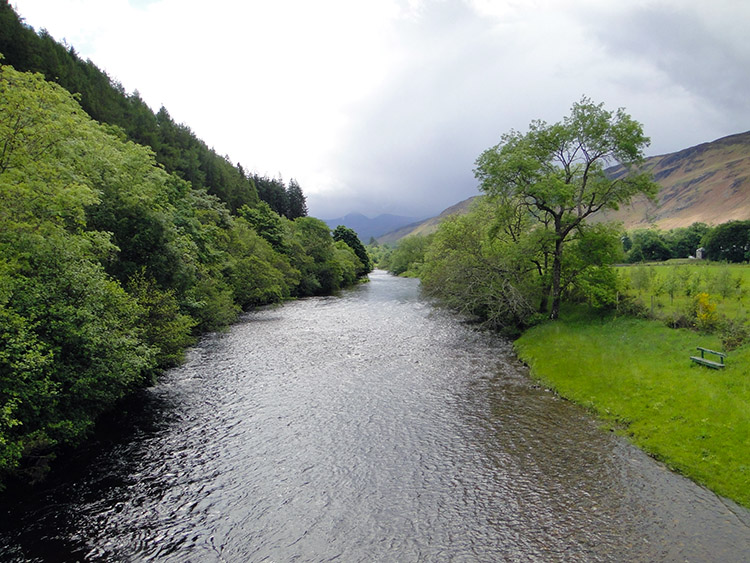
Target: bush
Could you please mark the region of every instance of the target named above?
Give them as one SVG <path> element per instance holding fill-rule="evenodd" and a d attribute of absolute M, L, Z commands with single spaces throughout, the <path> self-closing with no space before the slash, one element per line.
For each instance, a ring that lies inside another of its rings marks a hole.
<path fill-rule="evenodd" d="M 731 319 L 724 319 L 721 325 L 719 336 L 725 351 L 731 351 L 737 349 L 745 343 L 750 335 L 750 329 L 748 326 L 746 317 Z"/>
<path fill-rule="evenodd" d="M 696 295 L 693 302 L 695 325 L 698 330 L 705 332 L 710 332 L 716 329 L 719 323 L 719 318 L 716 312 L 716 305 L 711 299 L 708 293 L 703 292 Z"/>

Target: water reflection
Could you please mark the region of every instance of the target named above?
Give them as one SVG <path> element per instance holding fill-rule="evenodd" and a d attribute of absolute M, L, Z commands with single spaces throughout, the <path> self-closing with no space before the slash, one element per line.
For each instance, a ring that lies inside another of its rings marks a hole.
<path fill-rule="evenodd" d="M 0 554 L 6 560 L 327 561 L 655 561 L 744 561 L 749 553 L 749 513 L 666 470 L 610 433 L 603 432 L 587 413 L 530 382 L 512 355 L 509 343 L 474 330 L 419 299 L 417 282 L 375 273 L 371 283 L 336 298 L 309 299 L 247 315 L 231 332 L 206 338 L 190 354 L 189 361 L 143 395 L 120 440 L 96 445 L 87 468 L 72 467 L 31 501 L 4 507 Z"/>

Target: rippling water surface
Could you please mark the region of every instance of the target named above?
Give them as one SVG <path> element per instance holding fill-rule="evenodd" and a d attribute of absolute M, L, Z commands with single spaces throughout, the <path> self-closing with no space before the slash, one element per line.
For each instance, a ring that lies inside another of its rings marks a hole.
<path fill-rule="evenodd" d="M 252 313 L 228 333 L 209 336 L 190 352 L 188 362 L 142 396 L 143 407 L 127 418 L 120 440 L 96 443 L 86 455 L 85 469 L 68 459 L 68 468 L 29 500 L 8 502 L 0 515 L 0 559 L 55 561 L 454 561 L 750 561 L 750 514 L 745 510 L 672 473 L 610 433 L 601 430 L 589 414 L 532 383 L 504 340 L 477 331 L 420 300 L 417 282 L 375 272 L 370 283 L 337 297 L 308 299 Z"/>

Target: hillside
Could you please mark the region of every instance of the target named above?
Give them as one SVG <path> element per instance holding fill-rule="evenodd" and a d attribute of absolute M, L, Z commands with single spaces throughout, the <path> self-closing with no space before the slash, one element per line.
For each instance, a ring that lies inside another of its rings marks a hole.
<path fill-rule="evenodd" d="M 478 196 L 473 196 L 454 205 L 446 209 L 439 215 L 420 222 L 413 223 L 396 230 L 387 233 L 377 239 L 379 243 L 383 244 L 388 243 L 393 243 L 407 236 L 418 235 L 428 235 L 436 231 L 440 222 L 448 216 L 465 213 L 467 212 L 471 204 Z"/>
<path fill-rule="evenodd" d="M 324 221 L 332 230 L 339 225 L 343 225 L 354 230 L 362 242 L 366 244 L 372 237 L 376 238 L 386 233 L 399 229 L 408 224 L 413 224 L 421 219 L 414 217 L 407 217 L 388 214 L 382 214 L 374 218 L 369 218 L 364 215 L 357 213 L 351 213 L 342 217 L 331 219 L 325 219 Z"/>
<path fill-rule="evenodd" d="M 686 227 L 696 222 L 702 222 L 715 225 L 734 220 L 750 219 L 750 131 L 701 144 L 673 153 L 646 158 L 644 169 L 651 171 L 661 188 L 654 203 L 643 197 L 635 198 L 632 203 L 615 211 L 599 213 L 592 217 L 593 222 L 621 221 L 626 229 L 645 228 L 653 225 L 666 230 L 679 227 Z M 406 236 L 433 233 L 443 217 L 466 212 L 476 196 L 458 203 L 442 212 L 439 216 L 392 231 L 378 238 L 379 243 L 394 243 Z M 618 166 L 607 170 L 611 176 L 616 178 L 624 173 L 624 169 Z"/>
<path fill-rule="evenodd" d="M 597 220 L 613 220 L 622 222 L 626 229 L 640 228 L 655 225 L 662 229 L 685 227 L 698 221 L 713 225 L 735 220 L 750 218 L 750 131 L 699 145 L 670 154 L 651 157 L 645 161 L 645 170 L 650 170 L 661 187 L 655 203 L 641 197 L 617 211 L 598 214 Z M 625 172 L 620 166 L 608 170 L 614 178 Z"/>

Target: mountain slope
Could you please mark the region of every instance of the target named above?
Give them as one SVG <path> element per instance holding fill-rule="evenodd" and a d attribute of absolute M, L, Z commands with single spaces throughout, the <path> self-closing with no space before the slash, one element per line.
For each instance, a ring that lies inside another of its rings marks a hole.
<path fill-rule="evenodd" d="M 411 217 L 406 217 L 388 214 L 382 214 L 374 218 L 370 218 L 358 213 L 351 213 L 339 218 L 323 220 L 332 229 L 339 225 L 343 225 L 354 230 L 363 243 L 367 244 L 372 237 L 376 238 L 384 234 L 402 227 L 419 221 L 419 218 Z"/>
<path fill-rule="evenodd" d="M 655 180 L 661 187 L 655 201 L 651 202 L 645 197 L 634 198 L 632 202 L 616 211 L 601 212 L 591 217 L 592 222 L 621 221 L 626 229 L 645 228 L 655 225 L 664 230 L 680 227 L 685 227 L 697 222 L 715 225 L 734 220 L 750 219 L 750 131 L 705 143 L 673 153 L 646 158 L 644 169 L 652 173 Z M 446 209 L 438 216 L 389 232 L 378 238 L 380 243 L 394 243 L 406 236 L 435 232 L 440 221 L 447 216 L 467 211 L 475 196 Z M 620 165 L 606 171 L 615 179 L 626 172 Z"/>
<path fill-rule="evenodd" d="M 446 209 L 439 215 L 420 222 L 413 223 L 396 230 L 387 233 L 377 239 L 380 244 L 393 243 L 407 236 L 418 235 L 426 236 L 437 231 L 438 226 L 442 220 L 449 216 L 453 215 L 466 213 L 475 199 L 481 196 L 473 196 L 454 205 Z"/>
<path fill-rule="evenodd" d="M 644 168 L 652 173 L 661 188 L 654 203 L 641 196 L 619 210 L 597 214 L 595 221 L 613 220 L 622 222 L 626 229 L 640 228 L 655 225 L 663 229 L 689 226 L 696 221 L 714 225 L 738 219 L 750 219 L 750 131 L 733 135 L 666 155 L 656 156 L 646 159 Z M 625 170 L 621 167 L 615 167 L 607 171 L 615 178 L 622 175 Z"/>

